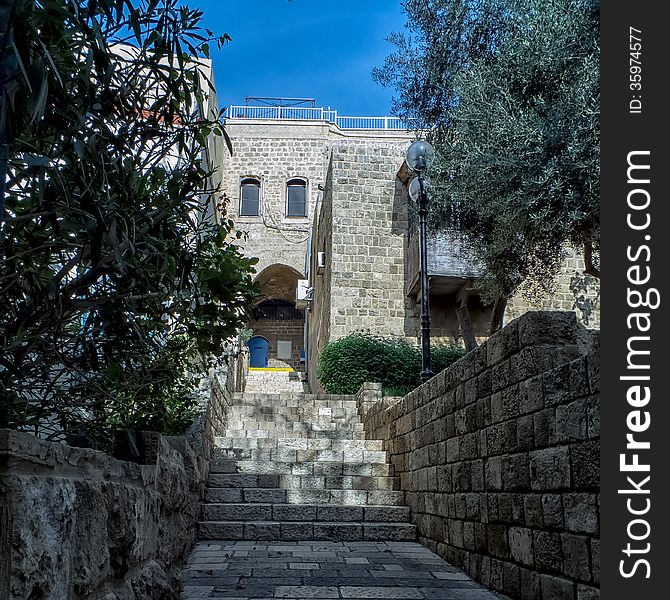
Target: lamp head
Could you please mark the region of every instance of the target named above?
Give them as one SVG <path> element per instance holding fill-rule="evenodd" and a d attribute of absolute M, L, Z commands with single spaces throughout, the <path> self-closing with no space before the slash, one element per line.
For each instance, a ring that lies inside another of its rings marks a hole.
<path fill-rule="evenodd" d="M 408 187 L 409 196 L 414 202 L 418 202 L 420 199 L 421 188 L 421 184 L 418 177 L 414 177 L 411 181 Z M 427 176 L 423 176 L 422 179 L 424 194 L 425 192 L 427 199 L 430 194 L 430 181 Z"/>
<path fill-rule="evenodd" d="M 407 165 L 412 171 L 419 172 L 426 172 L 430 167 L 434 159 L 434 149 L 426 140 L 417 140 L 412 143 L 407 150 L 406 159 Z"/>

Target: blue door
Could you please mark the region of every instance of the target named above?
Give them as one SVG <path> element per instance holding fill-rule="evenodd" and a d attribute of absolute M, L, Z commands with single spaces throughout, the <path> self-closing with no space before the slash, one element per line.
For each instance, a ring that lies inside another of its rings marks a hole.
<path fill-rule="evenodd" d="M 250 367 L 257 368 L 265 368 L 268 366 L 269 352 L 269 343 L 267 339 L 261 336 L 253 336 L 247 343 L 250 353 Z"/>

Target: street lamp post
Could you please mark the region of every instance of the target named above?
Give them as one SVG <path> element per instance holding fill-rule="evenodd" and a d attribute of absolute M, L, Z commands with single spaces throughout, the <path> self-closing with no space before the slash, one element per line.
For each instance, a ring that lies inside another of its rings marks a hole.
<path fill-rule="evenodd" d="M 418 202 L 420 250 L 421 314 L 422 354 L 422 363 L 421 380 L 423 384 L 433 376 L 431 366 L 430 341 L 429 281 L 428 276 L 426 221 L 428 210 L 428 193 L 429 181 L 426 173 L 433 161 L 434 151 L 431 145 L 423 140 L 417 140 L 411 144 L 407 152 L 406 159 L 408 167 L 417 174 L 408 187 L 411 199 Z"/>

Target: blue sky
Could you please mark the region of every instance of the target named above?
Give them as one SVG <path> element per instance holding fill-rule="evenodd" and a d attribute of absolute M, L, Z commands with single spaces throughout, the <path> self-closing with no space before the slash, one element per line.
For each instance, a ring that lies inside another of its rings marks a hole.
<path fill-rule="evenodd" d="M 399 0 L 251 0 L 185 0 L 191 6 L 200 8 L 204 12 L 203 25 L 218 34 L 228 33 L 233 40 L 220 51 L 212 50 L 220 108 L 230 104 L 244 104 L 245 96 L 315 97 L 318 106 L 332 106 L 340 115 L 363 116 L 389 115 L 393 91 L 372 81 L 371 68 L 383 65 L 383 59 L 395 48 L 384 39 L 392 32 L 403 30 L 405 20 Z"/>

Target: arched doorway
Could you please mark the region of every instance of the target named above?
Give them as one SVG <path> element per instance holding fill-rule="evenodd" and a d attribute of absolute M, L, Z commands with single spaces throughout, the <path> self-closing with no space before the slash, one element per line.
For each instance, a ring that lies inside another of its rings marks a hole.
<path fill-rule="evenodd" d="M 265 338 L 269 344 L 268 354 L 270 366 L 290 367 L 299 371 L 303 370 L 304 327 L 305 321 L 304 312 L 295 307 L 296 292 L 298 280 L 304 277 L 289 265 L 275 264 L 266 268 L 254 280 L 259 284 L 261 293 L 253 307 L 252 318 L 248 325 L 255 337 Z"/>
<path fill-rule="evenodd" d="M 247 343 L 250 354 L 250 367 L 255 368 L 264 368 L 268 367 L 269 361 L 269 342 L 265 337 L 256 335 L 249 339 Z"/>

